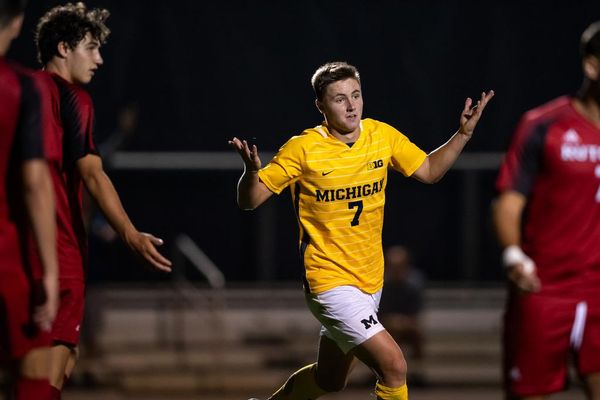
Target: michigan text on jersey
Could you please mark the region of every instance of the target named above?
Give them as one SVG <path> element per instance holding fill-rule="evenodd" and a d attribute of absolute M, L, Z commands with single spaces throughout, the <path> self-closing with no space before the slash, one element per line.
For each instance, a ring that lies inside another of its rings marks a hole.
<path fill-rule="evenodd" d="M 380 180 L 362 185 L 346 187 L 347 188 L 329 189 L 324 190 L 316 189 L 316 202 L 326 202 L 346 200 L 360 198 L 378 193 L 383 189 L 385 177 Z"/>

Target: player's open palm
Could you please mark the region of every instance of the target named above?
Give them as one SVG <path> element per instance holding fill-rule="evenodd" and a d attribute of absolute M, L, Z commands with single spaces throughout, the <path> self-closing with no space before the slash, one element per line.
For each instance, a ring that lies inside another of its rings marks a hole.
<path fill-rule="evenodd" d="M 246 140 L 241 140 L 235 137 L 228 142 L 230 146 L 234 148 L 240 155 L 245 165 L 247 171 L 258 171 L 261 167 L 261 161 L 258 155 L 258 150 L 256 145 L 249 146 Z"/>
<path fill-rule="evenodd" d="M 142 232 L 136 232 L 132 235 L 127 237 L 127 243 L 131 249 L 144 259 L 154 267 L 159 270 L 167 272 L 171 272 L 171 262 L 159 253 L 156 246 L 160 246 L 164 243 L 162 239 L 155 237 L 150 234 Z"/>
<path fill-rule="evenodd" d="M 482 92 L 481 97 L 473 107 L 473 101 L 470 97 L 466 99 L 464 108 L 461 114 L 460 121 L 460 128 L 459 132 L 470 137 L 473 133 L 476 126 L 487 104 L 495 94 L 493 90 L 488 91 L 490 92 Z"/>

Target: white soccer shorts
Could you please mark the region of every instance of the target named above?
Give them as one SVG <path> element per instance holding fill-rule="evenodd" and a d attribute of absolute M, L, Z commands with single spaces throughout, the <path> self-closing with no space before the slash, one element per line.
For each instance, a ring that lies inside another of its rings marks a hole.
<path fill-rule="evenodd" d="M 306 294 L 306 300 L 311 313 L 322 323 L 321 333 L 334 341 L 345 354 L 353 348 L 385 329 L 379 321 L 377 316 L 382 290 L 372 294 L 368 294 L 353 286 L 340 286 L 318 294 Z"/>

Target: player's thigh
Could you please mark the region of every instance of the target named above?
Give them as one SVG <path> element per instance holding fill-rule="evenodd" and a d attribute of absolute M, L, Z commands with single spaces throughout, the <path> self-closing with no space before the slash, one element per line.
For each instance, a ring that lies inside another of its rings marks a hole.
<path fill-rule="evenodd" d="M 45 347 L 38 347 L 30 351 L 21 359 L 20 366 L 20 375 L 33 379 L 48 379 L 49 375 L 49 368 L 50 346 Z"/>
<path fill-rule="evenodd" d="M 356 360 L 352 354 L 343 352 L 332 339 L 322 334 L 320 339 L 316 375 L 316 379 L 319 386 L 324 390 L 331 392 L 338 391 L 344 388 L 346 384 L 348 376 L 354 366 Z"/>
<path fill-rule="evenodd" d="M 75 349 L 65 344 L 59 344 L 55 343 L 50 350 L 50 377 L 49 375 L 50 384 L 55 387 L 61 389 L 63 384 L 65 376 L 68 376 L 67 372 L 72 358 L 76 355 Z"/>
<path fill-rule="evenodd" d="M 583 377 L 587 387 L 590 399 L 596 400 L 600 400 L 600 357 L 598 356 L 600 353 L 600 299 L 595 290 L 586 297 L 587 312 L 581 344 L 576 357 L 578 370 L 579 374 Z"/>
<path fill-rule="evenodd" d="M 590 400 L 600 400 L 600 373 L 593 373 L 584 377 L 584 380 L 586 387 L 587 392 Z"/>
<path fill-rule="evenodd" d="M 406 362 L 401 350 L 396 342 L 388 332 L 384 330 L 378 333 L 354 349 L 353 352 L 356 357 L 372 369 L 377 375 L 381 379 L 388 385 L 394 387 L 399 386 L 405 383 L 407 368 Z"/>
<path fill-rule="evenodd" d="M 567 375 L 567 359 L 572 347 L 570 342 L 577 302 L 573 300 L 534 294 L 512 296 L 505 316 L 504 329 L 504 373 L 506 386 L 508 393 L 522 399 L 534 398 L 542 394 L 557 392 L 565 387 Z"/>
<path fill-rule="evenodd" d="M 60 297 L 59 308 L 52 329 L 52 338 L 55 342 L 67 344 L 69 347 L 74 348 L 78 345 L 80 337 L 80 330 L 83 319 L 84 311 L 84 305 L 85 285 L 83 281 L 78 279 L 60 279 Z"/>
<path fill-rule="evenodd" d="M 0 328 L 2 332 L 0 342 L 0 355 L 5 361 L 12 360 L 20 360 L 33 350 L 49 346 L 50 338 L 46 332 L 40 330 L 33 320 L 32 311 L 35 305 L 39 303 L 38 294 L 34 284 L 22 274 L 16 274 L 0 283 Z"/>

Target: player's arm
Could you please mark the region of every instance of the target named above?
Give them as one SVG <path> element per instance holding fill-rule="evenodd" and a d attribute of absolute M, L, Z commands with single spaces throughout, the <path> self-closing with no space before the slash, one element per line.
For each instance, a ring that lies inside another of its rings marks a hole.
<path fill-rule="evenodd" d="M 162 239 L 157 238 L 147 233 L 139 232 L 130 220 L 110 179 L 103 170 L 102 161 L 98 155 L 92 154 L 88 154 L 77 160 L 77 169 L 89 193 L 94 199 L 112 227 L 118 232 L 123 241 L 135 252 L 156 268 L 163 271 L 171 271 L 171 262 L 160 254 L 155 246 L 163 245 Z"/>
<path fill-rule="evenodd" d="M 471 107 L 472 103 L 471 98 L 467 98 L 465 102 L 464 108 L 461 113 L 459 130 L 444 144 L 430 153 L 413 175 L 418 180 L 425 183 L 436 183 L 441 179 L 454 163 L 473 134 L 475 128 L 488 102 L 494 95 L 494 90 L 487 93 L 483 92 L 480 98 L 474 107 Z"/>
<path fill-rule="evenodd" d="M 58 267 L 56 245 L 56 227 L 54 197 L 51 179 L 46 161 L 42 159 L 31 159 L 23 163 L 22 173 L 25 203 L 33 233 L 34 240 L 38 250 L 43 269 L 43 281 L 46 297 L 46 302 L 35 309 L 34 318 L 35 322 L 43 329 L 49 331 L 56 315 L 58 304 Z"/>
<path fill-rule="evenodd" d="M 21 178 L 23 190 L 23 199 L 35 245 L 37 249 L 43 272 L 42 283 L 44 289 L 45 299 L 44 303 L 36 304 L 33 314 L 34 321 L 41 329 L 49 331 L 57 313 L 59 296 L 59 287 L 58 280 L 59 270 L 57 257 L 56 224 L 54 196 L 52 181 L 45 156 L 43 140 L 43 133 L 45 122 L 44 105 L 46 101 L 45 92 L 36 87 L 34 79 L 26 74 L 21 74 L 20 79 L 22 85 L 21 106 L 15 144 L 21 164 Z"/>
<path fill-rule="evenodd" d="M 527 292 L 532 292 L 540 290 L 540 282 L 535 272 L 535 267 L 533 262 L 528 256 L 524 254 L 520 247 L 521 239 L 521 224 L 522 216 L 526 203 L 526 197 L 522 194 L 516 191 L 509 190 L 501 193 L 493 205 L 493 220 L 496 233 L 499 243 L 503 249 L 503 263 L 507 271 L 508 278 L 520 289 Z"/>
<path fill-rule="evenodd" d="M 249 147 L 247 142 L 234 137 L 229 143 L 238 153 L 244 162 L 244 171 L 238 183 L 237 190 L 237 200 L 239 207 L 245 210 L 251 210 L 256 208 L 269 198 L 272 194 L 265 184 L 260 181 L 258 175 L 258 171 L 261 167 L 261 161 L 258 155 L 258 151 L 256 145 Z"/>

